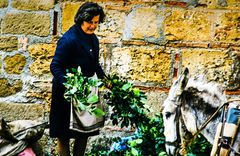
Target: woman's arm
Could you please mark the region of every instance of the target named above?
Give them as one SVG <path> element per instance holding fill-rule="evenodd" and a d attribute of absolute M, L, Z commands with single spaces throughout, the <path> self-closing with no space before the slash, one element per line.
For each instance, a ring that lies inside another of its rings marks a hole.
<path fill-rule="evenodd" d="M 100 62 L 97 62 L 96 67 L 96 73 L 98 77 L 98 78 L 103 79 L 105 76 L 106 78 L 106 76 L 100 64 L 98 63 Z"/>
<path fill-rule="evenodd" d="M 62 38 L 58 41 L 57 46 L 55 53 L 55 54 L 51 63 L 50 66 L 51 73 L 52 73 L 57 82 L 61 85 L 65 82 L 65 78 L 64 77 L 66 73 L 66 71 L 65 71 L 67 68 L 70 56 L 70 54 L 72 46 L 70 41 L 66 38 Z"/>

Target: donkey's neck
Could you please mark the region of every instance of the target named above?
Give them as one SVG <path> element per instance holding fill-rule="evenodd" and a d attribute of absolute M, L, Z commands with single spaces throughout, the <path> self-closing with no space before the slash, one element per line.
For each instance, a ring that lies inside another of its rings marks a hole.
<path fill-rule="evenodd" d="M 208 119 L 218 108 L 220 106 L 225 102 L 226 102 L 226 97 L 220 87 L 212 83 L 197 82 L 193 80 L 189 82 L 189 83 L 182 95 L 183 102 L 182 103 L 183 110 L 183 114 L 192 114 L 187 117 L 186 115 L 185 119 L 188 120 L 187 118 L 191 118 L 195 120 L 196 121 L 192 121 L 191 125 L 188 125 L 189 128 L 192 127 L 191 131 L 194 133 L 193 130 L 196 132 Z M 201 133 L 207 138 L 209 142 L 213 142 L 216 131 L 217 124 L 219 123 L 220 113 L 220 111 L 217 116 L 217 117 L 213 118 L 209 124 L 203 129 Z M 186 124 L 188 124 L 188 121 L 186 121 Z M 193 126 L 194 124 L 195 128 Z"/>
<path fill-rule="evenodd" d="M 197 132 L 202 126 L 214 113 L 217 109 L 217 107 L 211 107 L 213 106 L 209 104 L 204 102 L 200 99 L 196 98 L 189 99 L 187 98 L 185 102 L 182 103 L 182 115 L 186 125 L 187 129 L 193 134 L 197 133 Z M 219 123 L 220 115 L 220 113 L 218 113 L 217 116 L 212 119 L 210 123 L 206 124 L 208 125 L 200 132 L 207 138 L 208 141 L 212 143 L 213 142 L 216 131 L 217 124 Z"/>

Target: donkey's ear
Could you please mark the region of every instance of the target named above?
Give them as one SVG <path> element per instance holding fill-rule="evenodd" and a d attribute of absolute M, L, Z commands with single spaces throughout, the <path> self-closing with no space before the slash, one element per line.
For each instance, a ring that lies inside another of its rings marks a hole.
<path fill-rule="evenodd" d="M 182 75 L 183 76 L 180 82 L 181 83 L 181 87 L 183 90 L 186 86 L 188 82 L 189 76 L 189 72 L 188 68 L 185 68 L 185 69 Z"/>

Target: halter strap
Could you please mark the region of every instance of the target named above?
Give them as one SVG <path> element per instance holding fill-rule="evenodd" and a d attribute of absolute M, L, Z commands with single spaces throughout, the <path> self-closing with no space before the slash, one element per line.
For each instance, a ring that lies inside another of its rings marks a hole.
<path fill-rule="evenodd" d="M 177 131 L 176 129 L 177 133 L 177 139 L 173 141 L 165 141 L 165 145 L 166 144 L 170 146 L 173 146 L 177 148 L 180 144 L 181 142 L 180 136 L 179 132 L 180 134 L 179 126 L 179 122 L 176 122 L 177 126 L 176 124 Z M 180 117 L 181 119 L 181 111 L 179 107 L 177 107 L 177 110 L 176 115 L 174 120 L 179 120 Z"/>
<path fill-rule="evenodd" d="M 191 141 L 196 137 L 194 136 L 196 136 L 203 130 L 212 119 L 216 116 L 220 109 L 222 109 L 224 107 L 228 106 L 230 102 L 239 101 L 240 101 L 240 99 L 231 99 L 221 105 L 213 114 L 214 115 L 211 115 L 205 123 L 201 125 L 201 126 L 193 136 L 192 134 L 192 137 L 188 140 Z M 240 153 L 233 149 L 233 148 L 230 144 L 230 147 L 231 151 L 232 151 L 237 154 L 240 154 Z"/>
<path fill-rule="evenodd" d="M 226 106 L 228 106 L 230 102 L 239 101 L 240 101 L 240 99 L 232 99 L 230 100 L 229 100 L 221 105 L 213 114 L 213 115 L 210 116 L 207 121 L 203 124 L 202 125 L 198 130 L 193 136 L 193 138 L 201 132 L 213 118 L 216 116 L 220 109 L 221 109 Z"/>

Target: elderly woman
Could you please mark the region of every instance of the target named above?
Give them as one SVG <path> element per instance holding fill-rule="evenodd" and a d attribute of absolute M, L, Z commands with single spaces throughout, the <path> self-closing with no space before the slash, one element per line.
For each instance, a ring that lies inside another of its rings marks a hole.
<path fill-rule="evenodd" d="M 94 32 L 97 27 L 99 23 L 103 22 L 105 15 L 101 6 L 96 3 L 90 2 L 85 2 L 79 9 L 74 19 L 75 23 L 58 41 L 56 51 L 50 66 L 50 69 L 53 75 L 52 88 L 52 98 L 50 114 L 50 136 L 58 139 L 58 152 L 60 156 L 70 156 L 70 152 L 69 141 L 73 137 L 75 140 L 73 152 L 73 156 L 80 156 L 84 155 L 86 147 L 88 137 L 99 134 L 99 131 L 88 133 L 77 133 L 69 130 L 70 114 L 70 105 L 64 98 L 64 94 L 65 88 L 63 84 L 65 80 L 66 69 L 76 68 L 80 65 L 83 75 L 89 77 L 93 76 L 96 72 L 98 78 L 103 78 L 105 75 L 99 63 L 99 42 Z"/>

